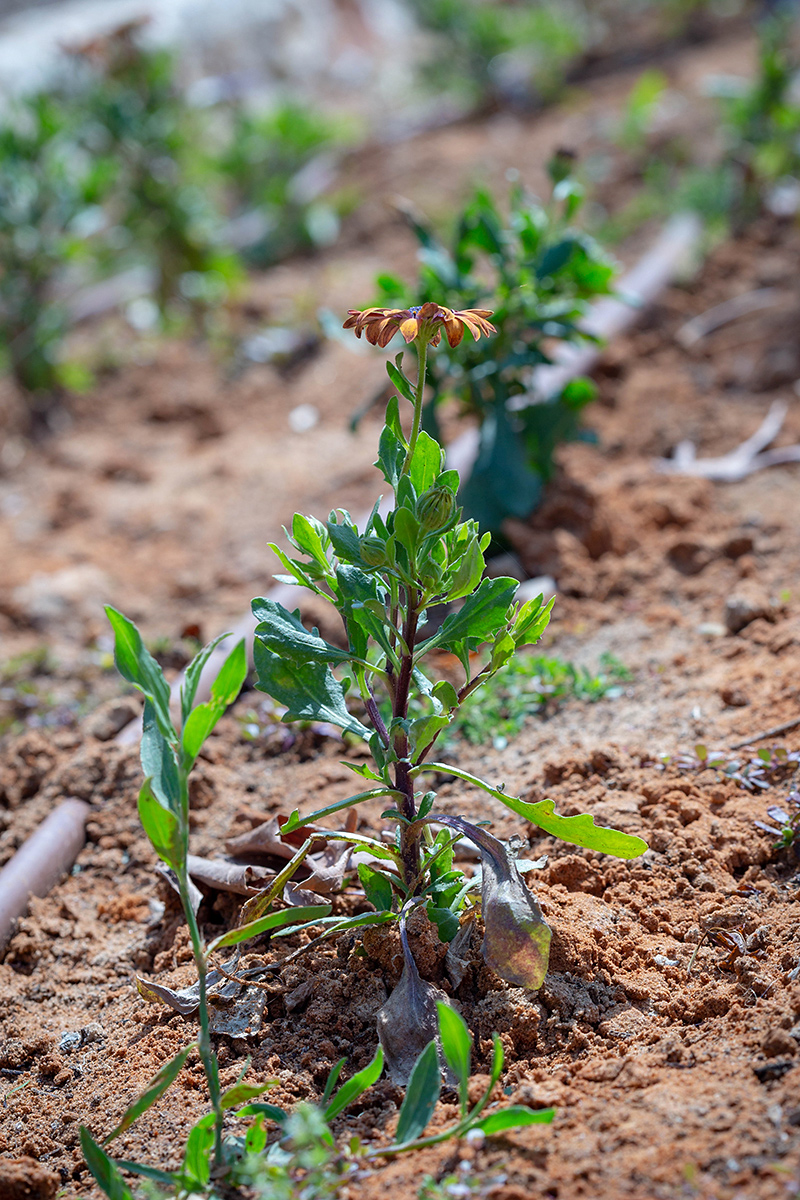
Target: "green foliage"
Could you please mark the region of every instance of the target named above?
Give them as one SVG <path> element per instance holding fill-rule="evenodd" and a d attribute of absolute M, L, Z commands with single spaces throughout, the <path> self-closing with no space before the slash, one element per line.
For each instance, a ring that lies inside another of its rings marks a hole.
<path fill-rule="evenodd" d="M 61 357 L 67 319 L 65 306 L 55 295 L 55 283 L 67 267 L 88 258 L 99 211 L 110 184 L 105 166 L 77 148 L 71 116 L 53 97 L 38 93 L 7 108 L 0 123 L 0 344 L 5 362 L 19 387 L 28 395 L 33 424 L 46 419 L 52 401 L 67 382 L 68 365 Z"/>
<path fill-rule="evenodd" d="M 508 741 L 518 733 L 528 717 L 542 712 L 555 702 L 568 698 L 591 702 L 604 698 L 613 698 L 621 694 L 623 684 L 631 678 L 630 672 L 610 654 L 601 656 L 599 673 L 594 674 L 585 667 L 577 667 L 561 659 L 526 653 L 515 657 L 487 683 L 481 694 L 479 702 L 459 712 L 451 727 L 451 734 L 460 734 L 473 745 L 492 743 L 497 750 L 504 749 Z"/>
<path fill-rule="evenodd" d="M 168 50 L 148 50 L 139 43 L 136 26 L 125 25 L 85 51 L 89 75 L 88 90 L 80 96 L 83 141 L 100 161 L 105 161 L 115 173 L 114 201 L 109 210 L 113 225 L 113 240 L 121 249 L 127 240 L 140 260 L 144 252 L 157 273 L 156 296 L 163 317 L 183 310 L 197 315 L 221 302 L 240 273 L 236 258 L 224 244 L 222 211 L 213 191 L 216 182 L 208 170 L 200 149 L 204 140 L 198 112 L 189 107 L 177 85 L 175 62 Z"/>
<path fill-rule="evenodd" d="M 333 154 L 352 142 L 354 131 L 348 123 L 330 118 L 297 103 L 287 103 L 267 112 L 253 112 L 241 105 L 232 110 L 230 136 L 215 165 L 227 182 L 233 209 L 240 212 L 256 211 L 262 219 L 258 234 L 246 247 L 247 260 L 262 267 L 292 252 L 327 245 L 337 237 L 340 215 L 349 203 L 345 194 L 329 194 Z"/>
<path fill-rule="evenodd" d="M 276 1080 L 257 1085 L 234 1084 L 221 1098 L 221 1109 L 231 1111 L 244 1101 L 234 1115 L 249 1124 L 244 1135 L 225 1139 L 222 1164 L 217 1164 L 214 1176 L 232 1187 L 253 1188 L 255 1195 L 274 1200 L 297 1200 L 297 1196 L 333 1197 L 351 1170 L 372 1160 L 461 1137 L 476 1129 L 487 1136 L 528 1125 L 551 1123 L 555 1109 L 534 1110 L 518 1105 L 486 1110 L 503 1068 L 503 1049 L 495 1033 L 490 1081 L 478 1102 L 470 1108 L 468 1098 L 472 1039 L 462 1018 L 446 1004 L 438 1005 L 439 1038 L 462 1101 L 458 1123 L 425 1138 L 425 1134 L 439 1098 L 442 1082 L 436 1041 L 430 1041 L 417 1059 L 399 1114 L 394 1137 L 389 1146 L 363 1146 L 357 1138 L 338 1150 L 330 1126 L 333 1121 L 380 1079 L 384 1065 L 380 1045 L 370 1063 L 335 1090 L 344 1059 L 333 1067 L 320 1105 L 302 1103 L 290 1114 L 275 1106 L 252 1099 L 273 1086 Z M 84 1126 L 80 1131 L 81 1145 L 89 1170 L 109 1200 L 134 1200 L 121 1171 L 144 1177 L 177 1198 L 190 1194 L 210 1197 L 217 1194 L 211 1180 L 214 1157 L 216 1114 L 212 1111 L 199 1118 L 189 1133 L 180 1168 L 172 1173 L 128 1160 L 112 1160 Z M 178 1073 L 192 1047 L 188 1047 L 166 1066 L 129 1108 L 105 1144 L 123 1132 L 162 1095 Z M 267 1147 L 266 1121 L 277 1126 L 279 1138 Z"/>
<path fill-rule="evenodd" d="M 576 1 L 500 4 L 490 0 L 411 0 L 411 5 L 421 24 L 435 32 L 437 40 L 422 76 L 439 92 L 448 90 L 467 105 L 493 105 L 506 102 L 530 104 L 535 99 L 552 99 L 562 87 L 567 69 L 589 44 L 591 26 L 586 8 Z"/>
<path fill-rule="evenodd" d="M 436 431 L 436 406 L 445 400 L 456 398 L 463 412 L 478 418 L 481 428 L 478 457 L 460 496 L 466 510 L 482 527 L 496 532 L 506 516 L 526 517 L 538 504 L 544 483 L 552 476 L 556 446 L 579 435 L 581 411 L 595 394 L 589 381 L 577 380 L 554 397 L 531 394 L 531 369 L 548 362 L 553 345 L 583 340 L 579 324 L 590 300 L 610 291 L 615 267 L 596 243 L 574 223 L 583 199 L 580 187 L 567 175 L 567 164 L 555 159 L 550 169 L 556 184 L 549 204 L 541 204 L 517 185 L 512 188 L 507 218 L 487 191 L 478 191 L 458 216 L 452 240 L 447 245 L 419 214 L 407 214 L 419 244 L 420 272 L 412 289 L 391 275 L 379 277 L 380 305 L 403 308 L 431 300 L 455 310 L 490 307 L 497 333 L 479 344 L 466 336 L 456 357 L 445 345 L 430 353 L 427 378 L 433 392 L 425 414 L 428 429 Z"/>
<path fill-rule="evenodd" d="M 576 844 L 625 857 L 641 855 L 646 843 L 625 833 L 596 827 L 590 816 L 560 817 L 549 800 L 532 806 L 463 771 L 425 760 L 458 718 L 465 703 L 511 663 L 519 649 L 537 643 L 547 626 L 552 605 L 540 597 L 521 603 L 515 600 L 518 584 L 511 578 L 482 578 L 489 538 L 473 519 L 462 521 L 457 501 L 459 477 L 445 466 L 442 447 L 420 427 L 426 354 L 436 326 L 422 328 L 416 341 L 421 361 L 415 386 L 402 371 L 402 356 L 388 366 L 389 378 L 414 409 L 410 438 L 403 433 L 397 397 L 389 402 L 377 463 L 393 492 L 394 504 L 381 514 L 376 507 L 361 531 L 345 510 L 331 512 L 326 522 L 296 514 L 289 537 L 292 556 L 273 546 L 286 573 L 278 578 L 297 583 L 330 602 L 343 620 L 344 646 L 331 644 L 272 599 L 254 600 L 257 686 L 287 708 L 283 720 L 325 719 L 368 744 L 374 764 L 353 766 L 354 772 L 378 786 L 327 806 L 302 819 L 294 812 L 283 828 L 288 833 L 373 797 L 386 797 L 385 817 L 398 821 L 394 843 L 387 845 L 354 833 L 347 840 L 383 861 L 358 865 L 359 876 L 378 920 L 399 918 L 402 932 L 408 907 L 423 900 L 444 941 L 456 936 L 474 884 L 453 866 L 450 831 L 432 834 L 430 822 L 453 826 L 476 842 L 487 856 L 481 884 L 486 932 L 483 954 L 500 973 L 528 987 L 539 987 L 546 971 L 550 931 L 502 844 L 460 818 L 437 813 L 435 792 L 416 790 L 430 769 L 452 773 L 479 787 L 525 819 Z M 458 685 L 425 675 L 425 659 L 434 650 L 448 651 L 462 665 L 463 678 Z M 589 693 L 605 690 L 605 682 L 552 662 L 551 675 L 561 668 L 558 687 Z M 573 252 L 533 240 L 543 280 L 564 265 Z M 412 962 L 406 961 L 406 988 L 417 992 L 421 1021 L 432 1005 Z M 420 634 L 429 607 L 451 605 L 443 623 L 425 639 Z M 366 923 L 364 915 L 344 921 L 327 917 L 325 936 Z M 481 668 L 474 673 L 474 652 L 487 646 Z M 517 305 L 509 282 L 508 306 Z M 487 904 L 498 917 L 487 922 Z"/>

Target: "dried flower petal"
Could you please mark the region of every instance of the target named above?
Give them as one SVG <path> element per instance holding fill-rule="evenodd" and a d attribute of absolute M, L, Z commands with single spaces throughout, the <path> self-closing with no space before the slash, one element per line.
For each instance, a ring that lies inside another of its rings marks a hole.
<path fill-rule="evenodd" d="M 451 347 L 457 346 L 463 338 L 463 332 L 466 327 L 477 341 L 481 334 L 488 336 L 497 330 L 487 319 L 492 315 L 491 310 L 473 309 L 455 311 L 428 301 L 424 305 L 403 309 L 372 308 L 361 311 L 351 310 L 342 328 L 353 329 L 359 339 L 364 332 L 370 344 L 385 347 L 396 333 L 400 332 L 407 344 L 423 335 L 433 347 L 439 344 L 443 328 Z"/>

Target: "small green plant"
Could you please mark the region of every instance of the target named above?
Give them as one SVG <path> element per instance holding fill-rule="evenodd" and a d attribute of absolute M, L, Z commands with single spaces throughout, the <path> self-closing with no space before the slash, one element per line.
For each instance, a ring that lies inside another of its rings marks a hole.
<path fill-rule="evenodd" d="M 675 755 L 663 754 L 658 757 L 662 766 L 674 765 L 680 770 L 713 770 L 722 777 L 737 782 L 743 789 L 751 791 L 766 790 L 778 779 L 795 772 L 800 761 L 800 751 L 788 751 L 783 745 L 760 749 L 753 755 L 744 758 L 725 750 L 711 750 L 703 744 L 697 744 L 692 751 Z"/>
<path fill-rule="evenodd" d="M 63 358 L 63 344 L 67 326 L 67 308 L 56 292 L 66 268 L 88 257 L 90 234 L 98 228 L 96 218 L 110 182 L 106 164 L 94 161 L 78 145 L 76 130 L 68 112 L 50 95 L 36 94 L 7 109 L 0 124 L 0 344 L 5 362 L 25 398 L 33 434 L 47 427 L 49 417 L 65 388 L 85 381 L 77 368 Z"/>
<path fill-rule="evenodd" d="M 587 46 L 591 36 L 590 18 L 584 6 L 572 0 L 558 4 L 553 2 L 497 4 L 489 0 L 411 0 L 411 7 L 422 26 L 433 31 L 437 39 L 429 63 L 423 67 L 422 78 L 436 88 L 437 93 L 449 92 L 468 107 L 508 104 L 526 105 L 556 98 L 564 83 L 567 69 Z"/>
<path fill-rule="evenodd" d="M 457 502 L 458 473 L 445 468 L 442 447 L 420 427 L 427 352 L 446 333 L 452 347 L 460 343 L 466 329 L 475 337 L 494 332 L 486 310 L 454 311 L 430 302 L 410 309 L 353 311 L 345 326 L 384 346 L 397 331 L 416 346 L 419 359 L 416 384 L 403 373 L 401 356 L 386 366 L 392 384 L 413 409 L 410 436 L 403 433 L 398 397 L 391 399 L 379 445 L 378 464 L 394 498 L 390 509 L 375 508 L 362 531 L 345 511 L 332 512 L 326 522 L 296 513 L 289 540 L 301 557 L 294 558 L 272 545 L 287 573 L 277 579 L 294 581 L 332 604 L 342 619 L 348 649 L 338 647 L 305 628 L 299 617 L 269 598 L 252 602 L 257 625 L 254 651 L 259 687 L 287 709 L 283 720 L 322 720 L 367 743 L 375 766 L 349 764 L 370 788 L 304 817 L 293 812 L 283 831 L 293 831 L 374 798 L 386 798 L 386 816 L 397 821 L 394 845 L 356 834 L 343 835 L 380 864 L 360 864 L 358 873 L 380 921 L 393 921 L 422 899 L 445 941 L 456 936 L 472 885 L 453 866 L 453 842 L 462 835 L 472 839 L 481 853 L 485 957 L 503 977 L 526 987 L 539 987 L 547 970 L 550 930 L 502 844 L 477 826 L 437 810 L 435 792 L 416 790 L 430 772 L 445 772 L 480 788 L 530 823 L 576 844 L 631 858 L 646 848 L 640 838 L 596 827 L 588 814 L 566 818 L 554 814 L 552 801 L 529 804 L 455 766 L 428 761 L 434 748 L 465 702 L 511 661 L 518 650 L 539 640 L 548 623 L 552 602 L 515 603 L 516 580 L 482 578 L 488 538 L 473 520 L 462 521 Z M 422 667 L 433 650 L 447 651 L 463 666 L 463 683 L 430 680 Z M 420 637 L 428 607 L 448 603 L 453 609 L 435 632 Z M 487 644 L 486 664 L 473 674 L 472 652 Z M 343 922 L 331 917 L 332 931 L 371 922 L 369 916 Z M 384 698 L 390 708 L 385 718 L 380 709 Z M 430 824 L 444 826 L 435 836 Z"/>
<path fill-rule="evenodd" d="M 224 243 L 218 183 L 202 150 L 204 139 L 197 115 L 188 105 L 176 83 L 174 58 L 166 49 L 148 50 L 139 43 L 140 24 L 131 22 L 76 52 L 88 63 L 89 84 L 79 97 L 85 142 L 99 159 L 114 165 L 115 185 L 109 212 L 113 261 L 123 263 L 127 247 L 135 261 L 148 260 L 156 271 L 155 293 L 162 317 L 189 312 L 196 318 L 222 302 L 242 272 L 236 256 Z"/>
<path fill-rule="evenodd" d="M 791 811 L 787 812 L 785 808 L 778 805 L 770 805 L 767 809 L 767 815 L 773 823 L 771 825 L 759 820 L 754 821 L 755 826 L 761 830 L 770 834 L 779 840 L 774 844 L 776 849 L 796 848 L 800 831 L 800 793 L 793 791 L 787 796 L 786 803 Z"/>
<path fill-rule="evenodd" d="M 247 260 L 260 266 L 269 265 L 293 252 L 330 244 L 338 235 L 340 214 L 348 199 L 341 193 L 331 194 L 332 157 L 352 141 L 353 131 L 347 123 L 330 118 L 297 103 L 286 103 L 268 112 L 253 112 L 241 105 L 233 109 L 230 136 L 214 164 L 229 185 L 233 211 L 244 215 L 257 213 L 261 220 L 256 236 L 245 246 Z"/>
<path fill-rule="evenodd" d="M 584 340 L 579 324 L 590 299 L 609 292 L 615 268 L 596 243 L 574 224 L 584 196 L 578 184 L 568 176 L 569 164 L 562 156 L 550 164 L 554 187 L 550 203 L 542 205 L 517 184 L 512 187 L 509 216 L 504 219 L 489 192 L 479 191 L 459 216 L 450 247 L 446 246 L 425 220 L 413 212 L 407 215 L 420 245 L 420 274 L 413 291 L 423 302 L 439 297 L 455 310 L 472 309 L 491 302 L 494 326 L 484 347 L 469 342 L 457 359 L 442 349 L 428 357 L 426 372 L 433 391 L 425 411 L 425 427 L 436 435 L 436 407 L 447 399 L 455 399 L 465 413 L 477 417 L 481 426 L 479 456 L 459 495 L 467 513 L 485 529 L 496 532 L 507 515 L 526 517 L 539 503 L 543 486 L 553 473 L 555 448 L 579 433 L 581 411 L 596 393 L 589 380 L 576 379 L 555 396 L 538 396 L 531 391 L 532 368 L 548 362 L 555 343 Z M 381 304 L 408 305 L 411 290 L 396 277 L 380 276 Z"/>
<path fill-rule="evenodd" d="M 622 685 L 631 679 L 630 671 L 611 655 L 602 655 L 599 674 L 592 674 L 586 667 L 577 667 L 560 659 L 526 653 L 517 655 L 485 685 L 478 703 L 468 707 L 458 713 L 452 727 L 453 733 L 461 734 L 470 743 L 478 745 L 492 743 L 498 751 L 504 749 L 510 739 L 518 733 L 529 716 L 539 713 L 556 701 L 570 697 L 591 702 L 604 698 L 614 698 L 622 693 Z"/>

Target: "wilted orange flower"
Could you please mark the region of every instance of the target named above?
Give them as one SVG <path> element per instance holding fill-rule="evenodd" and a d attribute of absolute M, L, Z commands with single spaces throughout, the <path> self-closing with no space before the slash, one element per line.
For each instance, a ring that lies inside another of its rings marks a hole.
<path fill-rule="evenodd" d="M 398 330 L 408 344 L 422 334 L 427 334 L 429 343 L 435 346 L 439 344 L 443 327 L 451 347 L 457 346 L 462 339 L 464 328 L 468 328 L 475 338 L 496 332 L 495 327 L 486 319 L 492 315 L 492 311 L 483 309 L 456 311 L 428 302 L 422 305 L 402 310 L 398 309 L 371 308 L 363 311 L 351 310 L 343 328 L 354 330 L 358 338 L 366 331 L 366 338 L 371 344 L 385 347 Z"/>

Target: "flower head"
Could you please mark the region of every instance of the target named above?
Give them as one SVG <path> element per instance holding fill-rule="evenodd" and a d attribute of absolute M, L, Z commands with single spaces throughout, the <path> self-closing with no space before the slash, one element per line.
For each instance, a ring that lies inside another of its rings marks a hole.
<path fill-rule="evenodd" d="M 486 337 L 497 331 L 487 318 L 492 315 L 491 310 L 477 309 L 455 311 L 431 302 L 407 309 L 372 308 L 361 311 L 352 309 L 342 328 L 354 330 L 358 338 L 365 331 L 367 339 L 371 344 L 385 347 L 398 330 L 408 344 L 422 336 L 430 345 L 439 345 L 443 328 L 450 346 L 455 348 L 460 342 L 466 327 L 477 340 L 483 333 Z"/>

